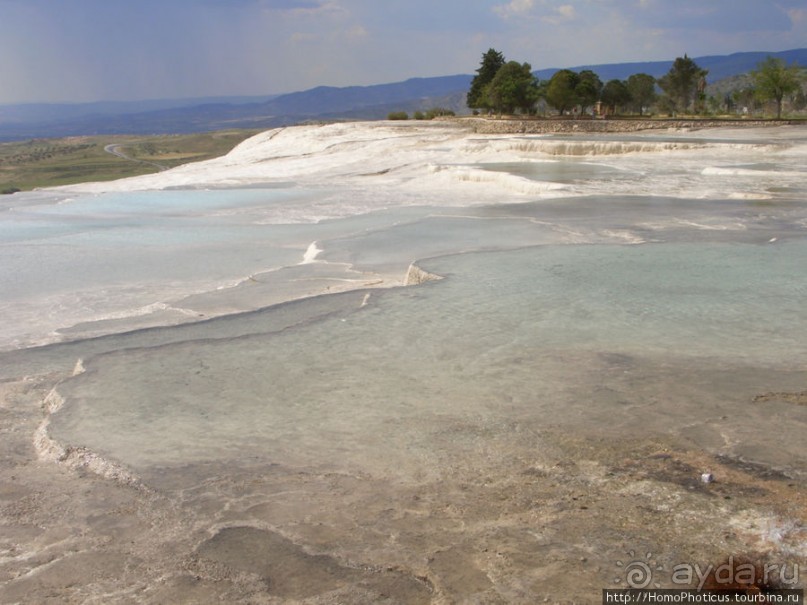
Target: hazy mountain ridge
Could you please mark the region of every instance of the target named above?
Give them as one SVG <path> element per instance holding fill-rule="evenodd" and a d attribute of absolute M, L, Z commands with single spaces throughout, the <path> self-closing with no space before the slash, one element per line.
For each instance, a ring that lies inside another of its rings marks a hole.
<path fill-rule="evenodd" d="M 201 132 L 229 128 L 269 128 L 314 120 L 359 119 L 382 119 L 391 111 L 416 111 L 440 106 L 461 112 L 466 110 L 464 100 L 473 75 L 454 75 L 428 78 L 414 78 L 401 82 L 367 86 L 333 87 L 323 86 L 273 97 L 228 97 L 77 104 L 36 104 L 0 106 L 0 140 L 99 134 L 153 134 Z M 745 52 L 722 56 L 692 57 L 700 66 L 709 70 L 709 83 L 751 71 L 768 55 L 807 66 L 807 48 L 778 52 Z M 573 71 L 589 69 L 597 73 L 603 82 L 613 79 L 625 79 L 634 73 L 646 73 L 658 77 L 666 73 L 674 61 L 662 61 L 572 66 Z M 550 78 L 559 68 L 548 68 L 534 72 L 542 80 Z"/>

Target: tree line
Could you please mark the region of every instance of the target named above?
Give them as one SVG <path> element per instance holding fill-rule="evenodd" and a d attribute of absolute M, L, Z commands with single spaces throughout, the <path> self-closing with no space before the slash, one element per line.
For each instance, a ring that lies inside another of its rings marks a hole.
<path fill-rule="evenodd" d="M 668 73 L 658 79 L 646 73 L 637 73 L 624 80 L 613 79 L 603 83 L 597 74 L 590 70 L 574 71 L 567 69 L 558 70 L 549 80 L 540 81 L 533 75 L 530 63 L 507 61 L 502 53 L 491 48 L 483 56 L 466 97 L 467 105 L 477 114 L 481 112 L 504 114 L 536 114 L 541 101 L 563 115 L 594 112 L 594 107 L 600 115 L 629 113 L 643 115 L 654 107 L 661 112 L 673 115 L 680 113 L 705 113 L 707 109 L 706 91 L 708 70 L 702 68 L 686 55 L 676 58 Z M 783 60 L 769 56 L 751 72 L 753 85 L 752 96 L 759 101 L 776 103 L 776 118 L 781 118 L 783 102 L 787 96 L 801 93 L 805 74 L 796 64 L 787 66 Z"/>
<path fill-rule="evenodd" d="M 431 120 L 437 117 L 454 116 L 455 112 L 449 109 L 440 107 L 435 107 L 424 111 L 418 110 L 413 113 L 412 119 L 417 120 Z M 409 114 L 405 111 L 393 111 L 388 114 L 387 119 L 390 120 L 409 120 Z"/>

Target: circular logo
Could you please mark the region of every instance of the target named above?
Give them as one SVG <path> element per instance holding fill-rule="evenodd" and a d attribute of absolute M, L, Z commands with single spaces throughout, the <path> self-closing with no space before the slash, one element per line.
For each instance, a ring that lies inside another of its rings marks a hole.
<path fill-rule="evenodd" d="M 622 577 L 618 577 L 614 579 L 615 584 L 620 584 L 624 581 L 628 587 L 636 589 L 642 589 L 646 588 L 652 584 L 657 588 L 661 585 L 653 582 L 654 571 L 663 571 L 663 566 L 654 562 L 652 553 L 648 552 L 643 560 L 636 557 L 636 552 L 632 550 L 627 553 L 632 560 L 626 563 L 622 561 L 617 561 L 616 565 L 623 571 Z"/>
<path fill-rule="evenodd" d="M 652 578 L 652 570 L 648 564 L 642 561 L 632 561 L 625 567 L 625 578 L 628 585 L 632 588 L 643 589 L 650 585 Z"/>

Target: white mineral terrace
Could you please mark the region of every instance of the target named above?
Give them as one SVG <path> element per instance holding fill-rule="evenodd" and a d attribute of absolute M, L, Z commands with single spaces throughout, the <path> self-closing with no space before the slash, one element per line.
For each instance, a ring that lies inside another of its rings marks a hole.
<path fill-rule="evenodd" d="M 779 572 L 779 585 L 802 588 L 807 539 L 807 130 L 787 127 L 560 134 L 478 133 L 458 122 L 430 123 L 356 123 L 284 128 L 259 134 L 222 158 L 137 178 L 4 196 L 0 213 L 0 603 L 298 603 L 307 605 L 381 603 L 600 603 L 603 588 L 626 587 L 640 563 L 652 572 L 651 587 L 679 588 L 671 571 L 682 564 L 704 568 L 748 559 Z"/>

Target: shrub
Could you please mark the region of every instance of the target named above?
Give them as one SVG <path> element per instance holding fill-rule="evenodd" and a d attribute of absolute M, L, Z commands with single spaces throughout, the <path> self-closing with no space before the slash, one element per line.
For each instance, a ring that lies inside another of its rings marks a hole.
<path fill-rule="evenodd" d="M 453 116 L 456 114 L 452 110 L 438 107 L 430 109 L 426 112 L 426 119 L 430 120 L 436 117 L 445 116 Z"/>
<path fill-rule="evenodd" d="M 388 120 L 407 120 L 408 116 L 407 112 L 403 111 L 399 111 L 395 112 L 390 112 L 387 117 Z"/>

